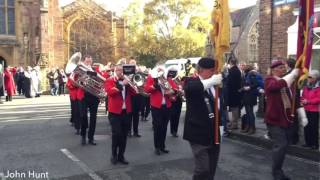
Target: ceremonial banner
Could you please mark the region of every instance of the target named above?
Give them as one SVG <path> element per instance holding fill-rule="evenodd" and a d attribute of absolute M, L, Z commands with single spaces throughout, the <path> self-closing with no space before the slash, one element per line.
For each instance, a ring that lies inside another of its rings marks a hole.
<path fill-rule="evenodd" d="M 298 58 L 296 64 L 296 68 L 300 68 L 302 70 L 302 74 L 299 79 L 298 84 L 299 87 L 301 87 L 304 80 L 307 78 L 311 60 L 312 53 L 313 37 L 314 12 L 314 0 L 300 0 L 299 3 L 299 10 L 300 8 L 299 17 L 298 35 L 297 50 L 297 56 Z"/>
<path fill-rule="evenodd" d="M 212 10 L 211 16 L 213 28 L 210 34 L 211 36 L 211 41 L 213 42 L 214 54 L 214 59 L 217 61 L 216 70 L 217 73 L 220 73 L 224 64 L 224 56 L 225 52 L 229 52 L 230 46 L 230 14 L 229 9 L 228 0 L 215 0 L 214 3 L 213 12 Z M 214 123 L 213 121 L 214 127 L 215 137 L 214 142 L 215 144 L 219 144 L 219 136 L 221 137 L 220 133 L 219 135 L 220 126 L 219 103 L 219 98 L 215 98 Z M 216 87 L 216 97 L 220 97 L 219 89 L 220 88 Z"/>
<path fill-rule="evenodd" d="M 213 28 L 210 34 L 214 49 L 214 57 L 218 62 L 217 70 L 219 73 L 222 69 L 224 63 L 223 59 L 224 57 L 224 53 L 229 51 L 230 47 L 230 14 L 229 9 L 228 0 L 215 0 L 214 5 L 214 7 L 211 15 Z"/>

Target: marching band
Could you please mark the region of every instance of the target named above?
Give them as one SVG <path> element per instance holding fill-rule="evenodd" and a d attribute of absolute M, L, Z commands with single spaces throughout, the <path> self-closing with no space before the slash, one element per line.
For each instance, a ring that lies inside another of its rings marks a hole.
<path fill-rule="evenodd" d="M 106 66 L 92 62 L 92 58 L 88 55 L 82 58 L 80 53 L 76 53 L 69 60 L 65 70 L 68 76 L 67 87 L 69 90 L 71 106 L 71 117 L 70 121 L 74 127 L 77 135 L 81 135 L 81 144 L 86 146 L 88 138 L 88 145 L 98 145 L 94 140 L 95 130 L 96 126 L 97 112 L 99 104 L 105 101 L 107 115 L 111 126 L 112 133 L 111 158 L 110 160 L 112 164 L 129 164 L 125 156 L 127 137 L 141 137 L 138 130 L 139 122 L 141 112 L 141 120 L 146 121 L 151 110 L 154 140 L 154 151 L 156 155 L 170 153 L 165 144 L 168 124 L 170 121 L 170 131 L 173 137 L 178 137 L 178 128 L 182 105 L 184 99 L 183 84 L 183 80 L 186 75 L 183 78 L 177 67 L 173 66 L 166 69 L 161 66 L 157 66 L 151 70 L 141 66 L 138 66 L 135 59 L 131 57 L 128 64 L 124 58 L 120 59 L 116 65 L 109 64 Z M 88 109 L 90 113 L 88 119 Z"/>

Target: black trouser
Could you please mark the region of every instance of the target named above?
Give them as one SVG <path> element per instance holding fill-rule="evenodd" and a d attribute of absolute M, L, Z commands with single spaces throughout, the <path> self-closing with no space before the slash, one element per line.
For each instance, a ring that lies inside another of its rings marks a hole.
<path fill-rule="evenodd" d="M 22 80 L 18 80 L 17 85 L 17 90 L 19 94 L 20 96 L 20 94 L 24 94 L 24 81 Z"/>
<path fill-rule="evenodd" d="M 147 97 L 143 96 L 141 106 L 142 106 L 141 109 L 141 116 L 145 118 L 148 117 L 148 116 L 150 112 L 150 97 Z"/>
<path fill-rule="evenodd" d="M 106 96 L 105 99 L 105 109 L 107 113 L 108 110 L 108 96 Z"/>
<path fill-rule="evenodd" d="M 214 180 L 215 173 L 217 165 L 219 158 L 220 146 L 219 144 L 215 145 L 207 146 L 196 144 L 190 142 L 191 147 L 195 161 L 195 165 L 194 174 L 192 180 Z"/>
<path fill-rule="evenodd" d="M 319 112 L 314 112 L 306 111 L 306 114 L 308 119 L 308 123 L 304 128 L 305 144 L 311 147 L 313 147 L 312 146 L 317 148 L 318 150 L 319 146 L 319 141 L 318 143 L 319 134 L 318 130 L 319 128 Z"/>
<path fill-rule="evenodd" d="M 85 95 L 84 99 L 80 102 L 82 106 L 81 107 L 82 116 L 81 129 L 81 135 L 84 139 L 86 136 L 86 130 L 89 126 L 88 136 L 88 139 L 93 141 L 94 137 L 96 125 L 97 113 L 99 103 L 99 99 L 96 97 L 88 93 L 85 93 Z M 88 124 L 88 110 L 89 108 L 90 116 L 90 123 Z"/>
<path fill-rule="evenodd" d="M 167 131 L 167 127 L 170 115 L 170 110 L 165 106 L 167 105 L 162 105 L 161 108 L 159 108 L 151 107 L 152 119 L 152 121 L 154 129 L 154 145 L 156 149 L 165 149 L 165 143 Z"/>
<path fill-rule="evenodd" d="M 172 104 L 170 116 L 170 129 L 172 134 L 174 134 L 178 132 L 179 119 L 180 119 L 182 104 L 182 99 L 180 98 L 176 98 L 178 99 L 174 102 Z"/>
<path fill-rule="evenodd" d="M 12 96 L 7 95 L 6 97 L 6 101 L 12 101 Z"/>
<path fill-rule="evenodd" d="M 60 83 L 62 84 L 59 84 L 58 94 L 61 95 L 61 94 L 65 94 L 65 83 Z"/>
<path fill-rule="evenodd" d="M 131 134 L 132 127 L 133 125 L 133 130 L 134 134 L 138 134 L 139 117 L 140 107 L 141 101 L 141 97 L 142 99 L 141 95 L 134 95 L 136 96 L 132 96 L 132 113 L 130 117 L 129 116 L 130 122 L 128 134 L 129 133 Z"/>
<path fill-rule="evenodd" d="M 25 78 L 24 83 L 24 90 L 25 92 L 24 93 L 25 97 L 30 98 L 31 98 L 30 89 L 31 91 L 31 79 L 29 78 Z"/>
<path fill-rule="evenodd" d="M 130 114 L 127 114 L 125 110 L 124 110 L 120 113 L 122 114 L 117 114 L 109 112 L 108 118 L 111 125 L 112 133 L 112 155 L 113 157 L 118 159 L 119 160 L 123 160 L 124 158 L 124 154 L 126 147 L 127 137 L 129 125 L 129 118 Z"/>
<path fill-rule="evenodd" d="M 290 140 L 289 137 L 290 137 L 289 132 L 289 130 L 290 129 L 272 125 L 267 125 L 268 129 L 273 141 L 272 154 L 272 161 L 273 159 L 272 168 L 272 172 L 274 179 L 280 179 L 284 177 L 284 174 L 282 169 L 283 163 L 284 162 L 287 149 Z"/>
<path fill-rule="evenodd" d="M 70 98 L 71 106 L 71 117 L 70 122 L 73 123 L 76 130 L 80 130 L 81 122 L 81 110 L 80 112 L 81 107 L 80 107 L 81 105 L 79 100 L 71 100 Z"/>
<path fill-rule="evenodd" d="M 290 124 L 290 144 L 297 144 L 299 141 L 299 122 L 298 115 L 296 112 L 293 120 L 293 123 Z"/>

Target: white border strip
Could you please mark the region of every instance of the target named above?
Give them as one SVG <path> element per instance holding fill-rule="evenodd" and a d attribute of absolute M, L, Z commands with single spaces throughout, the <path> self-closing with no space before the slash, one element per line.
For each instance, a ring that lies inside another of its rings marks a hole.
<path fill-rule="evenodd" d="M 84 163 L 81 161 L 74 155 L 68 150 L 66 149 L 60 149 L 60 151 L 64 154 L 70 159 L 74 162 L 86 173 L 94 180 L 103 180 L 103 178 L 102 178 L 91 169 Z"/>

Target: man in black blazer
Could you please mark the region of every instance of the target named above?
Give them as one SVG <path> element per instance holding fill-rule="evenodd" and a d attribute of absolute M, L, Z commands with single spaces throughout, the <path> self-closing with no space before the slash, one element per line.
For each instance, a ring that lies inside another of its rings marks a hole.
<path fill-rule="evenodd" d="M 189 142 L 195 159 L 195 166 L 193 180 L 213 180 L 219 156 L 220 146 L 220 135 L 219 128 L 220 122 L 216 120 L 219 114 L 215 114 L 215 98 L 217 98 L 214 86 L 221 84 L 222 78 L 221 74 L 215 74 L 215 60 L 208 58 L 201 58 L 198 63 L 197 67 L 198 77 L 194 77 L 186 78 L 184 86 L 187 107 L 185 120 L 184 133 L 183 138 Z"/>

